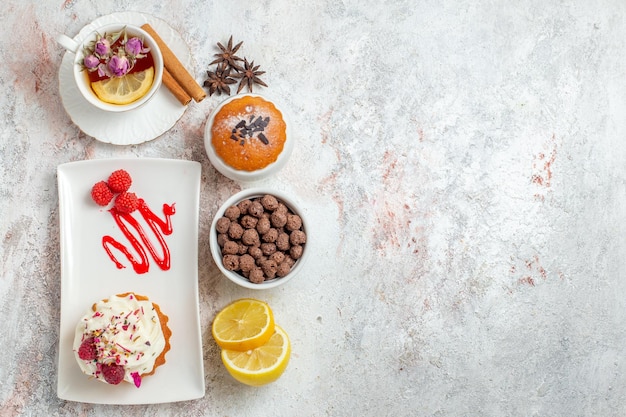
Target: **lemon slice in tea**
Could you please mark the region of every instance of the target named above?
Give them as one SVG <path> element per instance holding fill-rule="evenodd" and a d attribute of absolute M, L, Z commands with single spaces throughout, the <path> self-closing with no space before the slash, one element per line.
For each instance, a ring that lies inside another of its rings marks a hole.
<path fill-rule="evenodd" d="M 143 97 L 151 88 L 154 78 L 154 68 L 151 67 L 146 70 L 128 74 L 122 77 L 114 77 L 92 83 L 91 86 L 94 92 L 98 97 L 102 101 L 113 104 L 122 105 L 129 104 Z"/>

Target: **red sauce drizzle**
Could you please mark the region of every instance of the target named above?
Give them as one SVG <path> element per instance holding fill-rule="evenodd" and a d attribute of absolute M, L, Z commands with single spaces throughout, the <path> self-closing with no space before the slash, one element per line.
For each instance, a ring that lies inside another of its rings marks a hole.
<path fill-rule="evenodd" d="M 148 238 L 144 229 L 130 213 L 121 213 L 114 207 L 109 210 L 115 221 L 120 228 L 132 247 L 138 253 L 140 260 L 131 254 L 127 247 L 107 234 L 102 239 L 102 244 L 111 260 L 115 263 L 118 269 L 126 268 L 123 264 L 119 262 L 113 253 L 111 247 L 121 252 L 128 260 L 137 274 L 147 273 L 149 269 L 149 261 L 146 249 L 160 268 L 165 271 L 170 269 L 170 252 L 163 235 L 170 235 L 173 231 L 170 217 L 175 214 L 175 205 L 163 204 L 164 220 L 158 217 L 140 197 L 138 211 L 146 222 L 161 246 L 163 256 L 158 254 L 153 243 Z M 132 233 L 128 226 L 134 229 L 139 238 Z"/>

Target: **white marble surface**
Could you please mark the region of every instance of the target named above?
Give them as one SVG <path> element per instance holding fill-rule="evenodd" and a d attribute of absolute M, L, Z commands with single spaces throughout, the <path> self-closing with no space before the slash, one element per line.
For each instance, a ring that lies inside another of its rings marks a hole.
<path fill-rule="evenodd" d="M 0 255 L 2 272 L 0 282 L 0 415 L 150 416 L 155 415 L 258 416 L 620 416 L 626 415 L 626 362 L 624 358 L 626 306 L 626 54 L 626 3 L 620 0 L 425 1 L 285 0 L 250 2 L 171 0 L 62 1 L 6 0 L 0 11 L 0 86 L 0 159 Z M 202 165 L 199 280 L 207 395 L 195 401 L 148 406 L 104 406 L 60 401 L 56 396 L 60 292 L 59 217 L 55 167 L 64 162 L 109 157 L 164 157 L 199 161 Z M 122 10 L 143 11 L 165 20 L 180 32 L 194 53 L 196 79 L 203 81 L 217 41 L 244 40 L 244 54 L 262 66 L 269 88 L 260 90 L 290 107 L 297 143 L 287 168 L 264 184 L 295 195 L 306 206 L 317 232 L 307 270 L 287 286 L 261 293 L 240 289 L 222 277 L 210 258 L 207 229 L 218 205 L 242 186 L 219 175 L 208 162 L 202 139 L 205 118 L 224 96 L 192 104 L 178 123 L 162 136 L 146 144 L 121 147 L 100 143 L 74 127 L 59 100 L 58 69 L 64 52 L 53 40 L 57 33 L 74 34 L 96 17 Z M 231 299 L 251 295 L 268 301 L 293 341 L 292 361 L 278 382 L 257 390 L 237 384 L 224 371 L 208 329 L 215 313 Z"/>

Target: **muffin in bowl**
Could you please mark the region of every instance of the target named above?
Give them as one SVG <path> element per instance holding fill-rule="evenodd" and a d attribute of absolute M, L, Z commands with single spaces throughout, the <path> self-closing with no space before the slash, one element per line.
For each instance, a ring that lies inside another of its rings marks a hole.
<path fill-rule="evenodd" d="M 242 94 L 228 98 L 223 102 L 210 114 L 205 127 L 204 145 L 209 159 L 218 172 L 235 181 L 250 182 L 261 180 L 273 175 L 282 169 L 288 160 L 293 148 L 293 141 L 285 114 L 276 103 L 257 94 Z"/>
<path fill-rule="evenodd" d="M 303 211 L 291 197 L 278 191 L 258 188 L 252 188 L 237 193 L 231 197 L 220 207 L 213 220 L 210 231 L 210 248 L 213 259 L 222 273 L 233 282 L 244 287 L 254 289 L 268 289 L 287 283 L 300 272 L 308 255 L 309 228 Z"/>

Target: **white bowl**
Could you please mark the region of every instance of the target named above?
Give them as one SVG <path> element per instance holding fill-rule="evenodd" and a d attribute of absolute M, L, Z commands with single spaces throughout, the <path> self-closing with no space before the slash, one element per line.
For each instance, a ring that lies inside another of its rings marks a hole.
<path fill-rule="evenodd" d="M 209 240 L 211 253 L 214 260 L 221 272 L 231 281 L 243 287 L 253 289 L 270 289 L 286 283 L 289 281 L 301 271 L 309 254 L 310 231 L 305 213 L 296 203 L 293 198 L 278 191 L 264 188 L 252 188 L 238 192 L 225 201 L 216 214 L 211 225 Z M 254 283 L 238 273 L 225 268 L 222 261 L 221 249 L 218 242 L 216 227 L 217 221 L 223 216 L 226 209 L 246 199 L 253 199 L 257 197 L 261 197 L 268 194 L 274 196 L 284 204 L 295 214 L 299 215 L 302 220 L 302 229 L 306 234 L 307 238 L 302 255 L 295 263 L 292 267 L 290 271 L 286 276 L 265 281 L 262 283 Z"/>
<path fill-rule="evenodd" d="M 208 118 L 205 126 L 204 141 L 205 148 L 210 161 L 217 171 L 223 175 L 233 180 L 243 182 L 252 182 L 262 180 L 278 173 L 286 164 L 291 154 L 294 144 L 294 140 L 291 135 L 290 124 L 288 117 L 284 110 L 272 99 L 256 94 L 240 94 L 228 98 L 218 105 L 211 113 Z M 276 161 L 264 168 L 252 171 L 248 171 L 236 169 L 227 164 L 216 154 L 211 140 L 212 136 L 211 131 L 215 116 L 225 104 L 245 96 L 258 97 L 270 102 L 281 112 L 284 121 L 286 125 L 286 140 L 282 151 Z"/>

